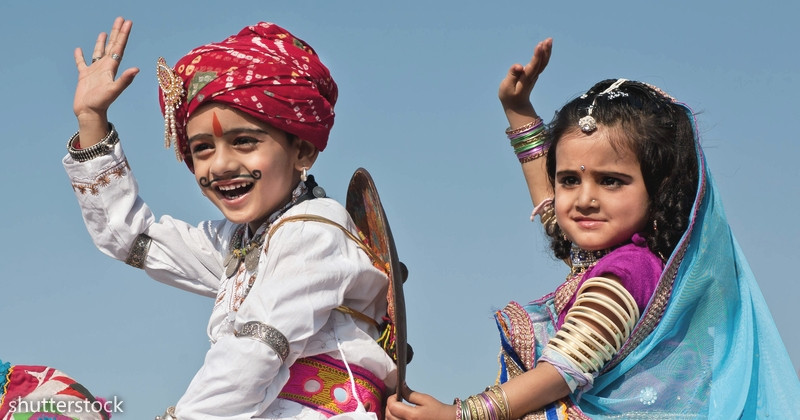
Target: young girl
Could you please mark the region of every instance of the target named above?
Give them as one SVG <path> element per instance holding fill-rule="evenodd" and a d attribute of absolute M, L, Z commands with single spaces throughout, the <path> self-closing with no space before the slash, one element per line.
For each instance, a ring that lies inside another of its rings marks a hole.
<path fill-rule="evenodd" d="M 100 33 L 88 66 L 80 49 L 74 52 L 79 75 L 73 107 L 80 129 L 68 142 L 69 153 L 63 161 L 81 207 L 85 223 L 99 250 L 142 270 L 158 281 L 216 299 L 207 330 L 212 343 L 204 362 L 181 399 L 162 416 L 169 419 L 260 418 L 322 419 L 354 410 L 359 399 L 368 410 L 382 416 L 386 391 L 394 387 L 395 364 L 378 343 L 378 322 L 386 312 L 387 276 L 363 250 L 355 225 L 342 205 L 328 198 L 307 172 L 327 143 L 334 116 L 337 86 L 311 46 L 277 25 L 262 22 L 245 28 L 223 41 L 200 46 L 169 67 L 162 58 L 157 65 L 161 104 L 165 119 L 165 137 L 196 178 L 201 191 L 225 215 L 225 220 L 205 222 L 196 227 L 164 215 L 158 222 L 140 197 L 116 130 L 107 120 L 107 109 L 139 72 L 136 68 L 126 70 L 115 79 L 132 23 L 117 17 L 109 36 Z M 356 399 L 351 393 L 350 375 L 340 355 L 344 355 L 355 378 Z"/>
<path fill-rule="evenodd" d="M 389 399 L 386 417 L 391 419 L 640 418 L 788 418 L 796 415 L 800 384 L 755 281 L 729 229 L 699 144 L 692 111 L 653 86 L 622 79 L 604 80 L 564 106 L 546 129 L 528 99 L 535 83 L 550 58 L 552 39 L 537 45 L 532 60 L 526 66 L 514 65 L 501 84 L 499 95 L 511 127 L 506 132 L 521 164 L 533 199 L 556 257 L 565 260 L 571 268 L 565 282 L 549 295 L 523 306 L 513 301 L 495 315 L 501 336 L 499 383 L 480 393 L 446 406 L 426 394 L 412 393 L 409 400 L 415 407 Z"/>

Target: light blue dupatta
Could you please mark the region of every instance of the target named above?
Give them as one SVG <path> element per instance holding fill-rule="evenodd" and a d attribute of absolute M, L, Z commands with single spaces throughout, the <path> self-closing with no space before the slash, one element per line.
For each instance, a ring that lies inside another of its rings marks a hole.
<path fill-rule="evenodd" d="M 548 408 L 555 415 L 539 418 L 594 418 L 691 419 L 698 418 L 723 419 L 800 418 L 800 382 L 752 272 L 731 231 L 699 143 L 696 126 L 693 126 L 700 171 L 699 188 L 692 211 L 691 224 L 668 261 L 655 292 L 631 336 L 618 355 L 607 364 L 595 380 L 592 388 Z M 554 334 L 552 294 L 524 307 L 535 339 L 532 358 L 538 358 L 543 344 Z M 501 381 L 524 364 L 508 328 L 501 329 L 505 359 L 501 358 Z M 525 330 L 518 315 L 509 317 L 508 308 L 498 314 L 501 326 L 515 323 L 517 331 Z M 694 123 L 692 111 L 687 106 L 686 111 Z"/>

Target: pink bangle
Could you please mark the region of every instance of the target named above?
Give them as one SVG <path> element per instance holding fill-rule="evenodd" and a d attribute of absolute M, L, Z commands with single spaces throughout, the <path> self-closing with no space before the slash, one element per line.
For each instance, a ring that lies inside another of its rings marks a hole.
<path fill-rule="evenodd" d="M 460 398 L 455 398 L 454 403 L 456 407 L 456 420 L 462 420 L 462 407 Z"/>
<path fill-rule="evenodd" d="M 526 163 L 544 156 L 549 148 L 549 144 L 544 144 L 525 151 L 517 155 L 518 160 L 522 163 Z"/>

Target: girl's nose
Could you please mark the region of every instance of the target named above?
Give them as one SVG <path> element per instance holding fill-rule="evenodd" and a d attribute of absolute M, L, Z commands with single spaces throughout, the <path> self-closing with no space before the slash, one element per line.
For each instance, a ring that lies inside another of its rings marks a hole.
<path fill-rule="evenodd" d="M 588 186 L 583 186 L 579 195 L 577 205 L 581 208 L 593 208 L 597 207 L 598 203 L 597 199 L 595 198 L 594 189 Z"/>

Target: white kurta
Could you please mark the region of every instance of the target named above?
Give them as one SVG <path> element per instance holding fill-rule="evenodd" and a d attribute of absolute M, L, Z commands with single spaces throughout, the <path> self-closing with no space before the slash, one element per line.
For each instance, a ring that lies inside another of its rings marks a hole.
<path fill-rule="evenodd" d="M 246 272 L 242 263 L 238 273 L 229 278 L 224 274 L 223 259 L 228 254 L 229 242 L 237 226 L 226 220 L 204 222 L 197 227 L 164 215 L 159 222 L 138 194 L 138 187 L 120 145 L 112 153 L 80 164 L 67 155 L 63 163 L 77 196 L 87 228 L 97 247 L 104 253 L 122 261 L 126 259 L 137 235 L 143 233 L 153 238 L 143 266 L 149 276 L 163 283 L 217 299 L 207 328 L 211 344 L 203 364 L 175 408 L 180 420 L 272 418 L 297 419 L 324 419 L 324 415 L 296 403 L 276 398 L 288 379 L 290 365 L 299 358 L 324 354 L 340 359 L 335 336 L 339 338 L 348 362 L 368 369 L 391 389 L 395 386 L 395 364 L 375 341 L 378 333 L 375 327 L 334 310 L 342 304 L 379 321 L 386 312 L 387 277 L 373 266 L 368 256 L 337 227 L 313 221 L 286 222 L 274 233 L 254 272 Z M 280 217 L 310 213 L 327 218 L 354 232 L 355 226 L 343 206 L 331 199 L 321 198 L 300 202 Z M 270 346 L 259 340 L 234 335 L 248 320 L 264 323 L 280 331 L 289 341 L 289 355 L 284 362 Z M 250 276 L 256 276 L 252 288 L 244 299 Z"/>

